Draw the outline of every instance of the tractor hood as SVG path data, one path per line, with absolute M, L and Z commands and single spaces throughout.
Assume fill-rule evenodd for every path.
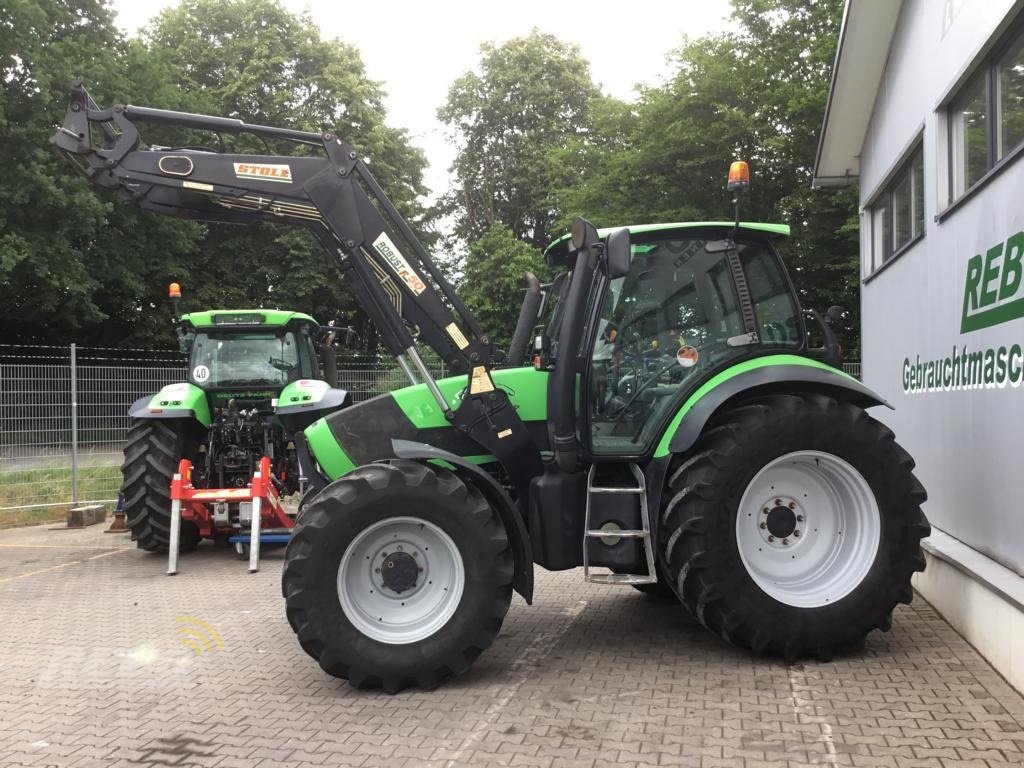
M 495 461 L 493 456 L 481 454 L 479 445 L 448 422 L 424 383 L 376 397 L 317 420 L 304 431 L 314 457 L 326 475 L 333 480 L 357 466 L 377 460 L 393 458 L 392 438 L 429 444 L 477 463 Z M 529 367 L 491 371 L 495 385 L 506 391 L 512 404 L 542 450 L 548 446 L 547 413 L 547 373 Z M 467 376 L 461 375 L 438 380 L 437 385 L 453 410 L 457 408 L 467 385 Z

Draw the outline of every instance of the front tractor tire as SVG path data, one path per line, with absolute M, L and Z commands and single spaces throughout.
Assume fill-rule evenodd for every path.
M 828 661 L 834 653 L 858 646 L 872 629 L 889 630 L 894 606 L 912 600 L 911 575 L 925 568 L 919 540 L 931 532 L 920 507 L 927 495 L 912 473 L 914 461 L 894 440 L 893 433 L 859 407 L 819 394 L 770 395 L 741 404 L 714 418 L 689 454 L 674 459 L 662 505 L 660 559 L 681 601 L 705 627 L 735 645 L 792 660 L 809 655 Z
M 173 475 L 177 470 L 180 459 L 185 456 L 189 441 L 182 424 L 174 420 L 138 420 L 129 428 L 122 467 L 123 512 L 132 537 L 140 549 L 152 552 L 165 552 L 169 546 L 171 501 L 170 490 Z M 181 524 L 179 544 L 181 552 L 189 552 L 197 547 L 201 537 L 194 523 L 184 520 Z
M 411 461 L 399 460 L 359 467 L 320 491 L 300 513 L 286 552 L 282 584 L 288 619 L 302 647 L 326 672 L 359 688 L 379 687 L 390 694 L 415 685 L 431 690 L 449 676 L 461 674 L 496 639 L 512 596 L 513 556 L 504 525 L 478 489 L 449 471 Z

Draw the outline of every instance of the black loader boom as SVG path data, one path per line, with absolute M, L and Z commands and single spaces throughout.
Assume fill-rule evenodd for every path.
M 275 222 L 307 227 L 336 259 L 341 273 L 378 330 L 382 340 L 412 381 L 421 378 L 450 422 L 500 459 L 522 487 L 540 470 L 540 456 L 505 392 L 494 384 L 489 371 L 502 356 L 374 178 L 358 152 L 338 135 L 248 124 L 242 120 L 127 105 L 99 108 L 79 80 L 72 87 L 64 124 L 50 140 L 97 185 L 109 189 L 151 211 L 191 220 L 230 223 Z M 137 127 L 142 123 L 282 140 L 320 151 L 312 156 L 238 154 L 145 145 Z M 467 391 L 457 409 L 442 395 L 417 350 L 416 337 L 428 345 L 454 370 L 468 372 Z

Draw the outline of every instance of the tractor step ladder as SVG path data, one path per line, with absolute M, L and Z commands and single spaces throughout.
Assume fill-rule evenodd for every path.
M 587 495 L 585 517 L 583 551 L 584 581 L 593 583 L 635 585 L 650 584 L 657 582 L 646 488 L 646 479 L 636 463 L 630 461 L 629 468 L 637 484 L 635 487 L 606 487 L 593 485 L 597 465 L 591 465 L 587 478 Z M 601 539 L 618 538 L 638 538 L 642 540 L 646 560 L 647 574 L 590 573 L 588 541 L 595 538 Z M 591 529 L 591 507 L 594 494 L 634 494 L 639 496 L 641 529 L 637 530 L 611 530 Z
M 171 515 L 167 575 L 177 574 L 180 543 L 180 532 L 183 504 L 187 505 L 194 514 L 200 517 L 209 517 L 208 503 L 252 502 L 249 538 L 249 573 L 257 572 L 259 568 L 261 518 L 264 512 L 263 505 L 268 505 L 268 512 L 278 519 L 286 519 L 277 490 L 273 484 L 269 459 L 263 456 L 248 488 L 216 489 L 194 489 L 191 484 L 191 462 L 182 458 L 177 472 L 173 477 L 171 487 Z

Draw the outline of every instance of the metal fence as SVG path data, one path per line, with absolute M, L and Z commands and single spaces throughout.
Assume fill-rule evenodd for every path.
M 0 517 L 15 510 L 55 508 L 75 503 L 115 501 L 120 483 L 121 450 L 129 425 L 128 409 L 137 399 L 187 377 L 186 359 L 176 351 L 90 348 L 73 345 L 62 347 L 0 345 Z M 349 391 L 357 402 L 409 383 L 395 362 L 382 356 L 338 356 L 339 386 Z M 436 377 L 446 375 L 441 362 L 427 363 Z
M 128 409 L 135 400 L 187 377 L 184 356 L 169 350 L 140 350 L 0 345 L 0 515 L 14 510 L 55 508 L 74 503 L 115 501 L 120 482 L 121 448 L 129 426 Z M 394 361 L 382 356 L 338 356 L 339 385 L 350 392 L 356 402 L 405 385 L 408 380 Z M 843 367 L 850 375 L 860 376 L 860 362 L 848 362 Z M 446 373 L 440 361 L 427 362 L 433 373 L 440 377 Z

